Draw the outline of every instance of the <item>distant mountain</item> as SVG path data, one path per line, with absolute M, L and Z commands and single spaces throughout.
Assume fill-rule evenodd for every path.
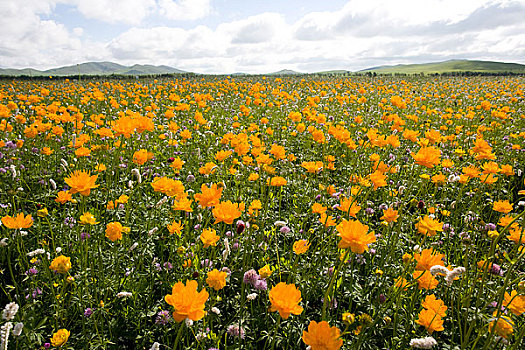
M 110 75 L 114 74 L 121 75 L 152 75 L 178 73 L 184 73 L 186 72 L 169 66 L 140 65 L 126 66 L 111 62 L 88 62 L 80 64 L 56 68 L 43 71 L 30 68 L 22 69 L 0 69 L 0 75 L 19 76 L 23 75 L 30 76 L 63 76 L 86 75 Z
M 413 74 L 422 73 L 438 73 L 461 72 L 467 72 L 502 73 L 506 72 L 519 73 L 525 73 L 525 65 L 514 63 L 508 63 L 487 61 L 465 60 L 450 60 L 442 62 L 427 63 L 421 64 L 411 64 L 375 67 L 362 70 L 358 72 L 395 73 Z
M 284 69 L 276 72 L 270 73 L 266 74 L 268 75 L 301 75 L 304 73 L 297 72 L 292 70 Z

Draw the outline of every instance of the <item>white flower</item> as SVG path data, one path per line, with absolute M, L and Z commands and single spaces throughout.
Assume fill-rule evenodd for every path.
M 447 283 L 448 286 L 451 286 L 454 280 L 466 271 L 467 270 L 463 267 L 457 267 L 448 273 L 445 279 Z
M 152 228 L 149 232 L 148 230 L 148 235 L 151 236 L 157 232 L 159 230 L 157 229 L 159 228 L 156 227 Z
M 140 184 L 142 181 L 141 175 L 138 169 L 137 168 L 133 168 L 131 172 L 134 177 L 136 178 L 138 183 Z
M 6 236 L 4 239 L 3 237 L 0 241 L 0 246 L 7 246 L 7 242 L 8 238 Z
M 133 293 L 129 292 L 122 291 L 117 294 L 117 298 L 131 297 L 133 295 L 131 294 Z
M 186 318 L 185 321 L 186 326 L 188 327 L 192 327 L 193 325 L 193 320 L 189 319 L 190 318 Z
M 12 173 L 12 177 L 13 179 L 17 177 L 17 173 L 15 165 L 12 165 L 11 164 L 10 169 Z
M 437 342 L 433 337 L 430 336 L 423 338 L 412 339 L 410 342 L 410 346 L 414 348 L 423 349 L 432 349 L 432 347 L 437 345 Z
M 446 276 L 448 275 L 449 271 L 445 266 L 437 265 L 435 265 L 430 268 L 430 273 L 434 276 L 438 274 L 442 274 Z
M 13 335 L 15 336 L 19 336 L 22 332 L 24 324 L 21 322 L 17 323 L 16 323 L 13 330 Z
M 132 251 L 139 245 L 138 242 L 137 242 L 133 243 L 133 244 L 129 249 L 129 251 Z
M 252 301 L 257 298 L 258 294 L 256 293 L 250 293 L 252 294 L 248 294 L 247 297 L 248 300 Z
M 134 181 L 130 180 L 128 182 L 128 188 L 133 189 L 133 182 Z
M 225 238 L 224 241 L 225 250 L 222 253 L 223 262 L 225 262 L 230 253 L 230 248 L 228 238 Z
M 160 348 L 160 343 L 156 342 L 154 342 L 151 347 L 150 350 L 159 350 Z
M 216 307 L 212 307 L 211 310 L 211 312 L 216 313 L 214 314 L 220 315 L 220 310 Z
M 32 257 L 36 255 L 40 255 L 45 253 L 45 250 L 41 248 L 39 248 L 35 250 L 28 253 L 27 252 L 27 256 Z
M 56 247 L 55 251 L 56 249 L 56 253 L 61 253 L 62 249 L 61 247 Z
M 56 182 L 52 179 L 50 179 L 49 182 L 51 186 L 52 190 L 56 190 L 57 186 L 56 187 Z
M 65 166 L 63 167 L 68 167 L 68 164 L 66 160 L 64 159 L 59 160 L 61 161 L 61 165 Z
M 282 227 L 287 225 L 287 223 L 283 221 L 276 221 L 275 220 L 274 225 L 278 227 Z
M 12 328 L 13 328 L 13 324 L 11 322 L 7 322 L 1 327 L 0 328 L 0 349 L 3 350 L 7 350 L 8 345 L 9 333 Z
M 7 321 L 8 321 L 12 320 L 18 311 L 19 307 L 18 303 L 12 302 L 11 303 L 7 304 L 4 309 L 2 314 L 2 318 Z

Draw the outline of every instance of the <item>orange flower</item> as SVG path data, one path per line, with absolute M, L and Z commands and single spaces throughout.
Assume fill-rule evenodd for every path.
M 178 158 L 173 158 L 175 159 L 171 162 L 170 166 L 174 171 L 178 173 L 182 168 L 185 163 L 185 161 L 181 160 L 180 157 L 176 157 Z
M 431 290 L 436 288 L 439 283 L 439 282 L 429 271 L 425 270 L 423 271 L 415 271 L 412 275 L 415 280 L 417 280 L 418 286 L 420 290 L 423 289 Z
M 325 213 L 327 211 L 327 207 L 326 207 L 319 203 L 314 203 L 311 208 L 312 209 L 312 213 L 316 213 L 321 214 Z
M 336 222 L 332 216 L 328 216 L 325 212 L 320 215 L 319 222 L 322 224 L 326 227 L 328 228 L 329 227 L 336 226 Z
M 216 164 L 212 162 L 208 162 L 203 166 L 199 168 L 199 173 L 203 175 L 209 175 L 214 172 L 215 172 L 217 168 L 216 169 L 217 165 Z
M 315 162 L 311 161 L 313 162 L 304 162 L 300 165 L 309 173 L 315 173 L 319 171 L 323 168 L 323 162 L 319 161 Z
M 509 229 L 509 235 L 505 237 L 517 244 L 525 244 L 525 233 L 522 228 L 516 225 L 510 228 Z
M 411 156 L 415 159 L 416 164 L 424 166 L 428 168 L 432 168 L 436 165 L 440 164 L 441 151 L 437 148 L 433 146 L 428 147 L 423 147 L 419 150 L 417 154 L 412 153 Z
M 24 213 L 20 213 L 15 216 L 16 217 L 6 216 L 2 217 L 1 221 L 7 228 L 11 229 L 15 229 L 30 228 L 33 224 L 32 216 L 29 214 L 26 216 L 24 216 Z
M 374 173 L 370 174 L 369 178 L 371 182 L 372 182 L 374 186 L 374 190 L 378 189 L 376 188 L 387 186 L 386 180 L 387 178 L 388 177 L 381 172 L 382 171 L 376 170 Z
M 310 246 L 310 243 L 306 240 L 302 239 L 304 240 L 299 240 L 294 243 L 293 246 L 293 251 L 298 255 L 306 253 Z
M 208 272 L 207 275 L 206 283 L 211 287 L 217 291 L 225 287 L 226 283 L 226 281 L 227 273 L 223 271 L 218 271 L 217 269 L 213 269 L 213 270 Z
M 393 285 L 397 288 L 400 288 L 404 290 L 407 290 L 408 285 L 409 285 L 408 281 L 404 278 L 400 276 L 395 280 L 395 285 Z
M 173 204 L 172 208 L 174 211 L 178 211 L 193 212 L 193 210 L 191 207 L 193 200 L 189 200 L 186 196 L 183 196 L 174 201 L 174 206 Z
M 294 284 L 287 284 L 282 281 L 270 290 L 269 295 L 269 299 L 271 303 L 270 312 L 278 311 L 280 315 L 283 319 L 286 319 L 292 314 L 298 315 L 302 313 L 303 309 L 299 304 L 302 300 L 301 296 L 301 292 L 296 288 Z
M 513 208 L 512 204 L 508 203 L 510 202 L 506 200 L 504 201 L 495 201 L 493 204 L 493 210 L 498 212 L 507 214 L 513 210 Z
M 138 165 L 142 165 L 147 161 L 153 158 L 153 153 L 148 151 L 144 149 L 142 149 L 133 153 L 133 163 L 134 163 Z
M 360 211 L 361 207 L 358 204 L 356 200 L 355 200 L 351 197 L 347 198 L 342 198 L 339 206 L 338 209 L 344 212 L 349 214 L 349 216 L 354 217 L 356 217 L 356 214 Z
M 70 192 L 68 191 L 61 191 L 59 192 L 58 193 L 56 199 L 55 197 L 55 202 L 63 204 L 67 202 L 72 200 L 72 196 Z
M 504 306 L 508 309 L 514 314 L 518 316 L 519 316 L 525 312 L 525 296 L 523 295 L 518 295 L 516 290 L 512 291 L 510 295 L 506 292 L 504 297 L 503 306 Z
M 437 314 L 431 310 L 424 309 L 420 312 L 418 320 L 416 320 L 416 323 L 425 327 L 429 334 L 431 334 L 435 331 L 444 331 L 443 323 L 443 319 Z
M 422 304 L 423 307 L 428 310 L 431 310 L 437 314 L 442 317 L 446 316 L 447 307 L 442 300 L 436 298 L 434 294 L 430 294 L 432 295 L 427 295 L 425 299 Z
M 442 231 L 443 223 L 442 223 L 437 220 L 431 218 L 427 215 L 426 215 L 422 218 L 420 218 L 420 221 L 415 225 L 419 232 L 420 233 L 429 236 L 434 236 L 436 233 L 436 231 Z
M 368 251 L 368 244 L 376 242 L 376 238 L 374 232 L 367 233 L 369 228 L 368 226 L 363 224 L 357 220 L 349 220 L 343 219 L 343 221 L 338 225 L 336 227 L 338 234 L 342 239 L 338 244 L 338 248 L 342 248 L 344 249 L 351 248 L 352 252 L 357 254 L 361 254 L 365 251 Z
M 269 185 L 277 187 L 284 186 L 287 184 L 286 178 L 285 180 L 283 177 L 276 176 L 278 177 L 272 177 L 270 181 L 269 180 Z
M 71 265 L 70 258 L 65 256 L 61 255 L 55 258 L 54 258 L 49 267 L 52 270 L 58 273 L 66 273 L 71 269 Z
M 337 350 L 341 348 L 343 344 L 343 340 L 339 338 L 341 335 L 340 330 L 336 327 L 330 327 L 329 323 L 325 321 L 322 321 L 318 323 L 315 321 L 311 321 L 308 327 L 308 331 L 303 331 L 302 339 L 305 344 L 310 346 L 312 350 Z
M 216 230 L 208 228 L 204 229 L 200 236 L 200 240 L 204 243 L 204 248 L 206 248 L 210 246 L 211 245 L 215 247 L 220 238 L 216 233 Z
M 155 192 L 160 192 L 170 197 L 174 197 L 178 198 L 183 195 L 185 191 L 184 186 L 181 181 L 172 179 L 165 177 L 160 178 L 156 176 L 151 184 Z
M 201 192 L 203 193 L 198 193 L 193 196 L 199 204 L 204 208 L 216 206 L 220 201 L 222 195 L 223 187 L 218 187 L 217 184 L 213 184 L 208 188 L 205 184 L 201 184 Z
M 111 222 L 107 224 L 105 232 L 105 236 L 111 240 L 112 241 L 121 240 L 122 238 L 122 233 L 127 233 L 131 230 L 130 229 L 129 227 L 122 226 L 122 224 L 118 222 Z
M 214 224 L 221 223 L 219 222 L 224 222 L 228 224 L 232 224 L 234 219 L 240 217 L 245 208 L 244 203 L 237 204 L 237 203 L 233 204 L 230 200 L 226 202 L 221 202 L 215 206 L 215 207 L 212 211 L 215 220 Z
M 494 327 L 494 332 L 498 335 L 506 339 L 513 333 L 514 322 L 510 318 L 506 316 L 500 315 L 500 316 L 497 320 L 490 322 L 489 327 L 489 331 L 492 332 Z M 496 310 L 493 314 L 494 318 L 498 315 Z
M 100 186 L 95 184 L 98 177 L 98 175 L 91 176 L 89 172 L 76 170 L 68 177 L 64 179 L 67 185 L 68 185 L 72 188 L 68 191 L 72 194 L 79 193 L 84 196 L 88 196 L 91 190 Z
M 383 210 L 383 216 L 379 219 L 389 222 L 397 222 L 398 217 L 399 219 L 398 211 L 393 209 L 394 208 L 389 207 L 387 210 Z
M 431 247 L 430 249 L 425 249 L 419 253 L 414 254 L 414 259 L 417 261 L 416 270 L 430 270 L 431 266 L 439 265 L 444 266 L 443 261 L 444 255 L 434 251 Z
M 70 332 L 66 329 L 59 329 L 58 331 L 54 333 L 50 341 L 52 346 L 56 347 L 60 347 L 65 344 L 68 340 L 70 335 Z
M 179 281 L 172 288 L 172 294 L 167 294 L 164 299 L 170 305 L 174 307 L 173 317 L 176 322 L 181 322 L 187 318 L 194 321 L 197 321 L 203 318 L 205 314 L 204 310 L 206 301 L 207 301 L 209 296 L 208 292 L 204 289 L 199 292 L 197 290 L 198 286 L 198 282 L 194 280 L 187 280 L 185 284 Z
M 181 233 L 184 227 L 184 225 L 180 222 L 182 221 L 177 222 L 173 221 L 172 223 L 167 225 L 167 228 L 170 234 L 174 234 L 175 233 L 179 236 L 181 236 Z
M 231 151 L 221 151 L 223 150 L 219 151 L 215 154 L 215 159 L 219 162 L 221 162 L 229 157 L 230 157 L 233 152 Z

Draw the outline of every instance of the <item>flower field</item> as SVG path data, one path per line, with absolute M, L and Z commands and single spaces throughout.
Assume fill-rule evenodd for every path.
M 523 349 L 525 332 L 525 81 L 523 77 L 474 78 L 376 77 L 196 77 L 176 79 L 0 81 L 0 253 L 1 349 L 321 349 Z

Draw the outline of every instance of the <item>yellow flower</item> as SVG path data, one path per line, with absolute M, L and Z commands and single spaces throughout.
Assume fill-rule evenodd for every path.
M 306 240 L 302 239 L 304 240 L 299 240 L 294 243 L 293 246 L 293 251 L 298 255 L 303 254 L 309 249 L 310 245 L 310 243 Z
M 66 184 L 72 188 L 68 191 L 72 194 L 79 193 L 84 196 L 88 196 L 91 190 L 100 186 L 95 184 L 98 177 L 98 175 L 91 176 L 89 172 L 75 170 L 70 176 L 65 179 Z
M 500 316 L 497 320 L 490 322 L 489 327 L 489 331 L 492 332 L 494 328 L 494 332 L 498 335 L 506 339 L 513 333 L 514 322 L 510 318 L 506 316 L 500 315 Z M 493 314 L 494 318 L 497 314 L 496 310 Z
M 45 217 L 49 215 L 48 209 L 46 208 L 44 208 L 37 211 L 37 216 L 40 217 Z
M 508 203 L 510 202 L 506 200 L 504 201 L 495 201 L 493 204 L 493 210 L 498 212 L 506 214 L 512 211 L 514 209 L 513 208 L 512 204 Z
M 58 273 L 66 273 L 71 269 L 71 265 L 70 258 L 65 256 L 61 255 L 55 258 L 54 258 L 49 267 L 52 270 Z
M 436 165 L 440 164 L 441 151 L 437 148 L 433 146 L 428 147 L 423 147 L 419 150 L 417 154 L 412 153 L 411 156 L 415 159 L 416 164 L 424 166 L 428 168 L 432 168 Z
M 285 179 L 282 177 L 276 176 L 278 177 L 272 177 L 270 181 L 269 179 L 269 185 L 272 186 L 276 187 L 285 186 L 287 183 L 286 179 Z
M 197 321 L 203 318 L 205 314 L 204 310 L 205 304 L 209 296 L 208 292 L 204 289 L 199 292 L 197 291 L 198 285 L 197 281 L 193 280 L 187 280 L 185 284 L 179 281 L 172 288 L 172 293 L 165 296 L 165 301 L 170 305 L 174 307 L 173 317 L 176 322 L 181 322 L 187 318 L 194 321 Z
M 170 197 L 174 197 L 179 198 L 184 195 L 185 191 L 184 186 L 181 181 L 172 179 L 166 177 L 158 178 L 160 177 L 155 177 L 151 184 L 155 192 L 160 192 Z
M 259 275 L 264 279 L 268 278 L 272 273 L 273 272 L 268 264 L 258 270 Z
M 245 208 L 245 203 L 239 203 L 241 204 L 235 203 L 235 204 L 230 201 L 221 202 L 215 206 L 212 212 L 215 219 L 214 225 L 218 223 L 223 222 L 227 224 L 232 224 L 234 219 L 240 217 Z
M 394 208 L 389 207 L 387 210 L 383 210 L 383 216 L 379 219 L 389 222 L 397 222 L 398 217 L 399 219 L 398 211 L 393 209 Z
M 213 269 L 213 270 L 208 272 L 207 275 L 206 283 L 211 287 L 217 291 L 221 289 L 226 286 L 226 281 L 227 273 L 222 271 L 218 271 L 217 269 Z
M 270 312 L 278 311 L 280 315 L 283 319 L 286 319 L 292 314 L 298 315 L 302 313 L 303 309 L 299 304 L 302 300 L 301 296 L 301 292 L 296 288 L 294 284 L 288 284 L 281 282 L 272 288 L 269 293 L 269 298 L 271 303 Z
M 70 192 L 68 191 L 62 191 L 58 192 L 56 199 L 55 197 L 55 202 L 62 204 L 72 200 L 72 196 Z
M 95 217 L 94 216 L 94 215 L 89 212 L 84 212 L 83 215 L 80 216 L 80 222 L 83 224 L 87 224 L 94 225 L 100 223 L 98 222 L 97 222 Z
M 179 222 L 173 221 L 172 223 L 167 225 L 167 228 L 170 234 L 174 234 L 175 233 L 179 236 L 181 236 L 181 233 L 184 227 L 180 220 Z
M 420 218 L 420 221 L 415 225 L 418 230 L 419 233 L 429 236 L 433 236 L 435 235 L 437 231 L 442 231 L 443 223 L 442 223 L 437 220 L 431 218 L 427 215 L 426 215 L 422 218 Z
M 337 350 L 341 348 L 344 340 L 340 339 L 341 334 L 339 329 L 336 327 L 330 327 L 329 323 L 325 321 L 322 321 L 318 323 L 315 321 L 311 321 L 308 327 L 308 331 L 303 331 L 302 339 L 305 344 L 310 346 L 312 350 Z
M 204 208 L 216 206 L 220 201 L 222 195 L 223 187 L 221 186 L 217 186 L 217 184 L 213 184 L 208 188 L 205 184 L 201 184 L 201 192 L 203 193 L 198 193 L 194 195 L 195 200 Z
M 208 229 L 204 229 L 200 236 L 200 240 L 204 243 L 204 248 L 206 248 L 212 245 L 212 246 L 216 246 L 216 244 L 220 238 L 216 233 L 217 232 L 213 229 L 207 228 Z
M 63 345 L 67 342 L 70 335 L 70 332 L 66 329 L 60 329 L 55 333 L 54 333 L 52 338 L 51 339 L 51 345 L 55 347 L 59 347 Z
M 357 254 L 361 254 L 365 251 L 368 251 L 368 245 L 376 241 L 376 236 L 375 238 L 374 232 L 368 233 L 369 226 L 363 224 L 357 220 L 349 220 L 343 219 L 343 221 L 338 225 L 336 227 L 338 234 L 342 239 L 338 244 L 338 248 L 346 249 L 351 248 L 352 252 Z
M 129 227 L 122 226 L 122 224 L 118 222 L 111 222 L 107 224 L 105 232 L 105 236 L 112 241 L 121 240 L 122 238 L 122 233 L 127 233 L 131 230 L 130 229 Z
M 15 217 L 7 216 L 2 217 L 1 221 L 7 228 L 11 229 L 15 229 L 30 228 L 33 224 L 32 216 L 29 214 L 25 217 L 23 213 L 18 213 Z

